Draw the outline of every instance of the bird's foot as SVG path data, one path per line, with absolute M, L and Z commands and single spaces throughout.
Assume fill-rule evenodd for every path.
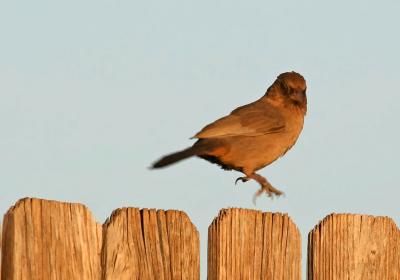
M 274 196 L 278 197 L 285 194 L 281 191 L 275 188 L 270 184 L 269 183 L 267 184 L 263 184 L 261 188 L 254 194 L 253 198 L 253 202 L 254 206 L 256 203 L 256 199 L 261 195 L 265 192 L 267 196 L 273 198 Z
M 243 183 L 246 182 L 252 178 L 246 177 L 240 177 L 235 180 L 235 185 L 236 185 L 238 181 L 242 181 Z
M 269 197 L 273 197 L 274 195 L 278 197 L 281 195 L 285 195 L 283 194 L 285 193 L 275 188 L 268 182 L 263 184 L 262 184 L 261 188 L 255 193 L 256 198 L 265 192 Z
M 253 199 L 253 203 L 255 204 L 257 197 L 258 197 L 264 193 L 266 193 L 267 196 L 273 198 L 273 196 L 279 197 L 280 196 L 285 194 L 281 191 L 275 188 L 263 177 L 257 174 L 253 174 L 252 177 L 252 179 L 256 180 L 261 186 L 261 188 L 254 194 Z

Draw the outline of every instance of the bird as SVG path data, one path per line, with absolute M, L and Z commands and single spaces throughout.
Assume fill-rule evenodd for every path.
M 190 139 L 198 139 L 193 145 L 183 150 L 164 156 L 152 164 L 151 168 L 155 169 L 162 168 L 187 158 L 196 156 L 218 165 L 225 170 L 237 170 L 245 175 L 236 179 L 235 184 L 239 181 L 246 182 L 252 179 L 260 184 L 260 189 L 255 193 L 253 201 L 264 192 L 268 197 L 279 196 L 285 193 L 270 184 L 266 178 L 255 172 L 265 167 L 284 155 L 296 142 L 303 128 L 304 118 L 307 112 L 306 80 L 301 74 L 293 71 L 279 74 L 276 79 L 261 98 L 253 102 L 235 109 L 229 114 L 207 125 Z

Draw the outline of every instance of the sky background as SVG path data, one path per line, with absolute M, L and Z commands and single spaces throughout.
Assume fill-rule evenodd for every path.
M 336 1 L 332 2 L 310 1 L 61 1 L 1 1 L 0 6 L 0 213 L 4 213 L 18 199 L 26 196 L 83 203 L 91 209 L 99 222 L 103 222 L 113 209 L 125 206 L 184 210 L 201 233 L 202 278 L 205 279 L 207 228 L 221 208 L 232 207 L 254 208 L 264 211 L 287 212 L 298 226 L 303 237 L 303 256 L 305 256 L 307 233 L 328 213 L 358 213 L 390 216 L 400 225 L 399 204 L 399 148 L 400 136 L 399 127 L 400 1 Z M 253 206 L 252 197 L 258 186 L 254 181 L 234 187 L 234 181 L 241 173 L 224 171 L 200 159 L 191 159 L 166 169 L 151 172 L 147 167 L 162 155 L 187 147 L 193 143 L 189 138 L 205 125 L 238 107 L 260 98 L 279 73 L 294 70 L 306 77 L 308 85 L 308 111 L 303 132 L 294 148 L 278 161 L 261 171 L 272 184 L 285 192 L 287 196 L 272 200 L 262 196 Z

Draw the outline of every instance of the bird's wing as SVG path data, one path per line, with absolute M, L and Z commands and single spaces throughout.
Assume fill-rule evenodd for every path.
M 204 127 L 201 131 L 196 134 L 193 138 L 212 138 L 232 136 L 256 136 L 279 132 L 284 130 L 285 126 L 285 121 L 278 109 L 264 102 L 261 103 L 257 101 L 233 110 L 230 115 L 223 117 Z

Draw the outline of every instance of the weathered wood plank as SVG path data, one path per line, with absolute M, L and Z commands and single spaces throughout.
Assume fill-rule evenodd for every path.
M 199 279 L 200 275 L 199 262 L 199 238 L 198 231 L 183 211 L 170 211 L 129 208 L 123 208 L 115 211 L 104 225 L 104 240 L 102 256 L 103 279 Z
M 38 199 L 27 198 L 19 201 L 5 214 L 3 222 L 2 263 L 1 279 L 7 280 L 18 279 L 99 279 L 101 274 L 100 261 L 100 254 L 102 238 L 102 230 L 101 225 L 97 224 L 92 215 L 86 207 L 80 204 L 58 202 Z
M 4 216 L 2 233 L 0 231 L 0 278 L 8 280 L 21 279 L 199 279 L 199 233 L 184 212 L 178 211 L 160 211 L 132 208 L 117 209 L 102 227 L 98 224 L 84 205 L 26 198 L 19 201 Z M 301 279 L 301 267 L 300 258 L 301 252 L 299 231 L 287 215 L 267 213 L 253 210 L 239 209 L 224 209 L 209 227 L 208 262 L 208 279 Z M 308 268 L 308 279 L 371 279 L 400 280 L 400 232 L 391 218 L 346 214 L 334 215 L 327 216 L 309 235 Z
M 314 280 L 345 279 L 364 280 L 375 279 L 396 280 L 400 279 L 400 232 L 393 220 L 387 217 L 376 217 L 365 215 L 343 214 L 333 214 L 328 216 L 322 221 L 310 232 L 308 242 L 308 280 Z
M 301 279 L 301 245 L 300 234 L 296 226 L 286 214 L 272 213 L 263 213 L 259 211 L 243 209 L 237 209 L 234 208 L 221 210 L 218 216 L 209 227 L 208 279 L 274 279 L 278 280 L 282 279 L 289 280 L 294 279 L 298 280 Z

